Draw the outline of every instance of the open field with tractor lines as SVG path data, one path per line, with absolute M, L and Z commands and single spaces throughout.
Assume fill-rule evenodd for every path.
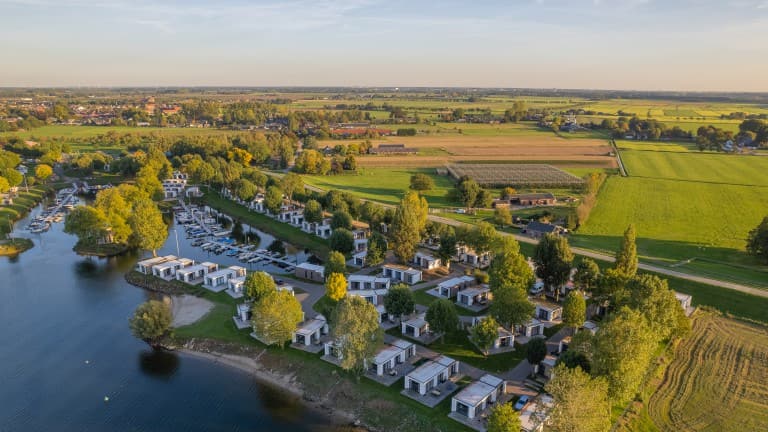
M 520 188 L 530 187 L 541 188 L 558 188 L 579 187 L 584 183 L 583 179 L 549 165 L 539 164 L 452 164 L 447 167 L 448 173 L 457 180 L 467 175 L 482 186 L 502 188 L 508 186 Z
M 660 381 L 657 389 L 648 402 L 648 410 L 655 425 L 660 431 L 709 431 L 716 432 L 768 430 L 768 328 L 727 318 L 708 312 L 698 311 L 693 320 L 693 333 L 677 346 L 674 357 Z

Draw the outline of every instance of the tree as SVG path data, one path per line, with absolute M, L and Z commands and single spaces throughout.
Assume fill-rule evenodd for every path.
M 594 375 L 607 377 L 608 383 L 608 393 L 611 398 L 622 401 L 627 400 L 636 392 L 649 365 L 655 349 L 657 340 L 641 312 L 624 307 L 611 316 L 601 327 L 593 339 L 592 346 L 592 371 Z
M 165 302 L 154 300 L 150 300 L 139 305 L 132 316 L 129 321 L 129 326 L 133 335 L 138 338 L 143 340 L 155 348 L 158 344 L 159 340 L 168 332 L 172 321 L 172 314 L 169 304 Z
M 500 194 L 500 198 L 503 199 L 509 199 L 514 195 L 517 193 L 516 189 L 508 186 L 504 188 Z
M 351 253 L 354 249 L 354 239 L 353 235 L 349 230 L 342 228 L 338 228 L 333 231 L 329 239 L 329 245 L 331 250 L 340 252 L 343 254 Z
M 611 412 L 611 406 L 607 393 L 608 386 L 604 378 L 592 378 L 579 368 L 569 368 L 563 365 L 557 365 L 553 373 L 554 377 L 546 384 L 545 389 L 553 398 L 553 406 L 550 412 L 547 430 L 559 432 L 604 432 L 610 430 L 611 426 L 610 416 Z
M 334 229 L 343 228 L 347 230 L 351 230 L 352 228 L 353 222 L 352 218 L 348 212 L 341 210 L 334 212 L 331 221 L 331 228 Z
M 252 200 L 255 196 L 258 190 L 255 184 L 245 179 L 239 179 L 236 183 L 236 194 L 239 199 L 246 202 Z
M 749 232 L 747 242 L 746 251 L 751 255 L 763 259 L 766 264 L 768 264 L 768 216 L 763 218 L 760 224 Z
M 629 278 L 635 276 L 638 266 L 638 261 L 636 243 L 636 234 L 634 224 L 630 224 L 626 230 L 619 250 L 616 255 L 615 268 L 622 274 Z
M 384 305 L 387 312 L 390 316 L 396 316 L 400 318 L 404 315 L 410 314 L 414 310 L 415 304 L 412 292 L 409 287 L 403 284 L 398 284 L 391 288 L 385 296 L 384 299 Z
M 417 191 L 428 191 L 434 189 L 434 182 L 431 177 L 425 174 L 421 173 L 415 173 L 410 178 L 410 189 Z
M 264 199 L 264 204 L 268 211 L 273 214 L 278 214 L 282 206 L 283 200 L 283 193 L 281 189 L 275 186 L 269 186 L 266 191 Z
M 494 222 L 498 225 L 502 227 L 502 228 L 506 226 L 511 225 L 512 221 L 512 216 L 509 208 L 503 207 L 497 207 L 494 211 Z
M 114 243 L 127 243 L 133 231 L 128 222 L 132 215 L 132 202 L 125 198 L 132 196 L 131 191 L 139 189 L 129 185 L 121 185 L 121 187 L 105 189 L 98 192 L 95 200 L 94 207 L 103 213 L 106 218 L 110 234 Z
M 448 233 L 441 236 L 439 246 L 436 252 L 436 257 L 439 258 L 443 266 L 450 269 L 450 265 L 451 259 L 455 256 L 457 251 L 456 246 L 457 241 L 455 235 L 451 233 Z
M 333 301 L 337 302 L 346 296 L 347 290 L 347 281 L 343 274 L 339 273 L 332 273 L 327 276 L 325 286 L 326 284 L 326 296 Z
M 48 165 L 44 164 L 41 164 L 36 167 L 35 172 L 35 177 L 36 177 L 42 181 L 46 181 L 53 173 L 53 169 Z
M 321 222 L 323 218 L 323 210 L 321 205 L 318 201 L 314 200 L 310 200 L 306 202 L 303 211 L 303 215 L 306 222 L 310 223 L 314 223 Z
M 9 191 L 11 186 L 10 185 L 8 181 L 5 177 L 0 177 L 0 193 L 5 193 Z
M 495 248 L 500 237 L 495 228 L 490 224 L 486 222 L 480 222 L 469 232 L 468 237 L 465 242 L 475 250 L 479 254 L 483 254 L 489 252 Z
M 575 330 L 583 325 L 586 319 L 586 302 L 583 295 L 579 292 L 574 290 L 569 293 L 563 305 L 562 320 L 566 327 L 570 327 Z
M 453 303 L 447 299 L 437 299 L 429 305 L 426 315 L 426 320 L 429 324 L 431 331 L 441 334 L 441 342 L 444 341 L 445 333 L 452 333 L 457 330 L 459 323 L 459 318 Z
M 507 403 L 508 404 L 498 404 L 492 408 L 489 415 L 488 415 L 486 427 L 487 432 L 518 432 L 522 430 L 522 428 L 519 414 L 516 412 L 511 404 Z
M 505 236 L 500 239 L 495 250 L 488 270 L 489 276 L 489 285 L 492 291 L 494 291 L 501 287 L 512 287 L 523 292 L 526 292 L 533 280 L 533 272 L 521 252 L 518 242 L 512 236 Z
M 377 232 L 374 232 L 369 239 L 367 252 L 366 255 L 366 265 L 371 266 L 375 266 L 381 264 L 384 260 L 387 249 L 387 242 L 383 235 Z
M 533 259 L 536 265 L 536 275 L 543 280 L 546 290 L 554 291 L 556 300 L 558 300 L 561 287 L 567 282 L 571 271 L 573 256 L 566 238 L 551 234 L 546 234 L 535 247 Z
M 596 287 L 600 278 L 600 269 L 596 262 L 590 258 L 582 258 L 576 268 L 576 272 L 574 276 L 574 281 L 577 287 L 586 292 L 591 292 L 594 287 Z
M 285 255 L 286 252 L 285 247 L 282 241 L 278 239 L 274 239 L 268 246 L 267 249 L 269 252 L 276 253 L 281 255 Z
M 482 351 L 485 356 L 487 356 L 490 348 L 498 337 L 499 324 L 491 315 L 481 320 L 474 326 L 470 329 L 470 337 L 473 343 Z
M 343 369 L 354 371 L 358 376 L 364 372 L 366 364 L 371 360 L 383 342 L 383 331 L 378 322 L 379 315 L 374 305 L 359 296 L 348 296 L 341 300 L 334 311 L 332 322 L 334 323 L 333 334 L 339 347 L 341 359 L 340 364 Z
M 645 317 L 653 333 L 662 341 L 672 337 L 686 335 L 691 329 L 690 322 L 674 293 L 668 286 L 667 281 L 659 278 L 657 276 L 644 274 L 635 277 L 626 284 L 625 292 L 620 298 L 619 303 L 615 306 L 619 307 L 623 304 L 642 313 Z
M 515 326 L 525 324 L 533 317 L 535 306 L 529 301 L 525 292 L 509 285 L 495 288 L 493 292 L 494 298 L 490 308 L 490 313 L 495 319 L 506 327 L 511 328 Z
M 296 298 L 293 294 L 287 291 L 278 291 L 273 294 L 262 298 L 252 306 L 252 323 L 254 331 L 262 341 L 269 345 L 279 345 L 283 348 L 286 341 L 290 340 L 299 323 L 303 321 L 303 314 L 300 302 Z
M 460 202 L 469 210 L 474 206 L 481 188 L 480 187 L 475 180 L 465 177 L 460 180 L 456 187 L 457 196 Z
M 141 200 L 135 203 L 129 223 L 133 231 L 133 244 L 140 248 L 147 250 L 151 250 L 154 256 L 156 256 L 156 251 L 164 244 L 168 234 L 168 229 L 162 218 L 162 214 L 155 203 L 149 200 Z
M 544 360 L 547 354 L 547 349 L 546 342 L 544 338 L 537 337 L 531 339 L 526 345 L 526 358 L 529 363 L 530 364 L 535 367 L 542 361 Z
M 329 255 L 328 259 L 325 265 L 324 274 L 329 275 L 333 273 L 345 274 L 347 270 L 346 265 L 346 260 L 345 256 L 341 253 L 337 251 L 331 251 Z
M 281 178 L 280 183 L 280 187 L 284 193 L 288 196 L 289 200 L 293 200 L 294 195 L 304 190 L 304 185 L 303 180 L 301 176 L 295 173 L 287 173 Z
M 12 168 L 8 168 L 2 172 L 3 178 L 4 176 L 11 188 L 12 187 L 18 186 L 23 182 L 23 177 L 21 173 L 16 170 Z
M 244 283 L 245 296 L 252 301 L 257 302 L 263 298 L 276 292 L 277 292 L 275 281 L 271 275 L 262 271 L 252 272 L 248 273 Z
M 570 348 L 569 345 L 569 349 L 561 354 L 557 361 L 557 365 L 562 364 L 569 368 L 574 368 L 578 367 L 582 369 L 585 373 L 590 373 L 591 369 L 591 365 L 590 361 L 588 357 L 585 353 Z
M 66 217 L 64 227 L 64 233 L 73 234 L 77 236 L 79 241 L 87 245 L 94 245 L 104 240 L 108 232 L 108 224 L 105 214 L 96 208 L 88 206 L 79 206 L 72 210 Z
M 428 206 L 425 199 L 421 197 L 415 192 L 408 192 L 401 201 L 395 212 L 392 227 L 393 252 L 398 259 L 403 263 L 409 262 L 413 257 L 415 253 L 416 247 L 426 226 L 428 210 Z

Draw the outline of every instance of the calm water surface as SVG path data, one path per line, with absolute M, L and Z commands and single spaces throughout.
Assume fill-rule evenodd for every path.
M 56 224 L 49 232 L 38 235 L 18 233 L 34 240 L 36 246 L 15 259 L 0 257 L 0 431 L 283 431 L 287 432 L 327 430 L 327 420 L 281 394 L 279 390 L 260 385 L 244 373 L 199 359 L 168 353 L 156 353 L 130 335 L 127 321 L 136 306 L 149 297 L 147 293 L 126 283 L 122 275 L 135 264 L 137 257 L 122 257 L 114 259 L 85 259 L 70 251 L 76 239 L 62 232 L 62 224 Z M 204 252 L 192 248 L 179 229 L 181 255 L 197 259 L 206 257 Z M 164 252 L 176 253 L 175 237 L 172 232 Z M 227 259 L 222 255 L 210 258 L 225 265 Z M 25 227 L 26 220 L 16 226 Z

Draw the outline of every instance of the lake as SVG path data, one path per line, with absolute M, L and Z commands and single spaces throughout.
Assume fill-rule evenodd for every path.
M 0 431 L 282 431 L 286 432 L 328 430 L 329 420 L 273 388 L 262 385 L 245 373 L 200 359 L 173 353 L 154 352 L 130 334 L 127 322 L 136 306 L 149 298 L 150 294 L 126 283 L 122 276 L 137 260 L 136 255 L 106 259 L 88 259 L 78 256 L 71 249 L 77 239 L 62 232 L 63 224 L 54 224 L 49 232 L 41 234 L 17 233 L 33 239 L 35 247 L 16 258 L 0 258 Z M 200 249 L 192 249 L 179 228 L 181 255 L 196 259 L 202 258 Z M 171 233 L 164 252 L 176 253 L 175 235 Z M 224 255 L 211 257 L 213 261 L 227 264 Z M 26 220 L 17 223 L 18 227 L 26 226 Z

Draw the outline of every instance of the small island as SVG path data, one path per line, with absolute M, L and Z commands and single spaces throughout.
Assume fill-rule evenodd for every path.
M 23 252 L 32 248 L 34 244 L 31 240 L 24 238 L 12 238 L 14 239 L 0 240 L 0 256 L 15 256 Z

